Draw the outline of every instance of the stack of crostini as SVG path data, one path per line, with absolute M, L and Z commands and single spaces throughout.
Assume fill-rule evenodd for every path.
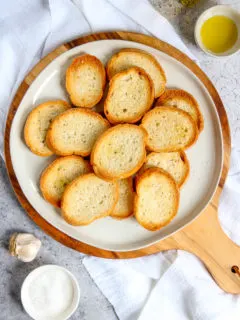
M 25 141 L 30 150 L 38 156 L 46 157 L 54 154 L 58 156 L 42 173 L 40 180 L 40 188 L 44 199 L 56 207 L 61 208 L 62 216 L 68 223 L 77 226 L 86 225 L 101 217 L 110 216 L 116 219 L 124 219 L 134 215 L 139 224 L 149 230 L 157 230 L 169 223 L 178 212 L 180 189 L 189 175 L 190 165 L 184 150 L 195 144 L 204 126 L 203 118 L 196 100 L 191 94 L 181 89 L 171 89 L 166 87 L 166 75 L 158 60 L 147 52 L 137 49 L 123 49 L 112 56 L 105 67 L 97 57 L 87 54 L 76 57 L 66 71 L 66 87 L 71 103 L 60 100 L 48 101 L 34 108 L 28 116 L 24 130 Z

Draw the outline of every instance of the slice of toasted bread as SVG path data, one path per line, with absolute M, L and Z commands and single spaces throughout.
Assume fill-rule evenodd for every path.
M 97 219 L 111 214 L 118 200 L 118 195 L 119 191 L 117 182 L 109 182 L 99 178 L 93 173 L 89 173 L 81 176 L 68 185 L 63 194 L 61 205 L 62 213 L 63 218 L 70 224 L 78 226 L 90 224 L 92 222 Z
M 144 172 L 147 169 L 152 167 L 156 167 L 161 169 L 169 173 L 174 179 L 178 186 L 179 187 L 181 187 L 186 180 L 189 174 L 190 167 L 189 162 L 186 155 L 184 151 L 181 151 L 177 152 L 165 152 L 157 153 L 153 152 L 147 155 L 146 161 L 140 171 L 140 174 Z
M 100 137 L 95 144 L 91 154 L 91 163 L 96 174 L 107 179 L 111 179 L 114 180 L 126 178 L 137 172 L 144 162 L 146 155 L 145 146 L 146 134 L 145 130 L 136 125 L 128 124 L 120 124 L 109 129 L 104 133 Z
M 141 119 L 145 112 L 149 110 L 153 102 L 154 98 L 154 89 L 152 81 L 145 71 L 143 69 L 136 67 L 131 68 L 116 74 L 111 80 L 109 89 L 107 97 L 104 104 L 104 111 L 106 116 L 111 123 L 134 123 Z
M 119 198 L 117 203 L 112 213 L 111 214 L 112 217 L 116 219 L 124 219 L 129 217 L 133 212 L 133 207 L 134 195 L 132 183 L 132 178 L 128 178 L 126 179 L 119 180 L 117 181 L 119 188 Z
M 175 89 L 167 89 L 158 99 L 156 102 L 156 106 L 171 106 L 176 107 L 189 113 L 196 122 L 198 127 L 199 131 L 202 131 L 204 126 L 204 122 L 203 117 L 200 111 L 199 106 L 195 98 L 189 93 L 183 90 Z
M 55 100 L 53 101 L 48 101 L 39 105 L 30 112 L 27 118 L 24 129 L 24 138 L 27 145 L 32 152 L 40 156 L 49 156 L 53 154 L 53 153 L 48 147 L 46 143 L 46 137 L 47 131 L 52 120 L 57 116 L 72 107 L 67 102 L 60 100 Z
M 186 112 L 177 108 L 173 107 L 156 107 L 144 115 L 141 126 L 146 130 L 148 134 L 147 143 L 146 142 L 147 147 L 150 151 L 161 152 L 168 152 L 179 151 L 182 149 L 186 149 L 192 145 L 197 139 L 198 135 L 198 129 L 196 123 L 190 115 Z
M 85 160 L 79 156 L 71 156 L 61 157 L 52 162 L 43 172 L 40 179 L 40 187 L 43 197 L 50 203 L 56 207 L 60 207 L 62 195 L 67 185 L 80 175 L 85 174 L 91 172 L 91 167 L 88 161 Z
M 96 140 L 103 132 L 109 128 L 109 123 L 99 114 L 88 109 L 77 108 L 73 108 L 70 110 L 65 112 L 59 116 L 54 119 L 51 124 L 47 133 L 47 142 L 50 148 L 58 155 L 62 155 L 62 156 L 75 154 L 76 155 L 86 156 L 89 155 Z
M 140 67 L 145 70 L 145 71 L 150 77 L 153 81 L 154 85 L 155 98 L 159 97 L 163 93 L 165 89 L 166 83 L 166 78 L 165 73 L 163 69 L 155 57 L 143 50 L 130 48 L 126 48 L 113 55 L 108 62 L 107 67 L 107 73 L 109 80 L 117 73 L 125 70 L 135 66 Z
M 167 173 L 158 168 L 148 168 L 137 180 L 136 191 L 136 195 L 134 203 L 134 214 L 136 218 L 140 225 L 149 230 L 154 231 L 158 230 L 169 223 L 173 219 L 177 212 L 179 204 L 179 190 L 173 178 Z
M 78 57 L 74 59 L 72 63 L 68 68 L 66 72 L 66 88 L 70 96 L 71 101 L 75 106 L 82 107 L 91 108 L 97 104 L 101 100 L 106 82 L 106 78 L 105 69 L 102 63 L 99 59 L 94 56 L 86 54 Z

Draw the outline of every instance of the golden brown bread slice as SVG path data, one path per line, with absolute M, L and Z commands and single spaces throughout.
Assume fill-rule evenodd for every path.
M 143 117 L 141 126 L 147 131 L 148 135 L 147 141 L 146 143 L 147 147 L 150 151 L 161 152 L 168 152 L 179 151 L 183 149 L 187 149 L 189 147 L 197 140 L 198 134 L 198 129 L 196 123 L 190 115 L 186 112 L 180 109 L 173 107 L 156 107 L 151 110 Z
M 167 89 L 158 99 L 156 102 L 156 106 L 171 106 L 176 107 L 189 113 L 193 118 L 196 121 L 199 131 L 202 131 L 204 126 L 204 122 L 203 117 L 200 111 L 198 103 L 194 97 L 189 93 L 183 90 L 177 89 Z
M 109 182 L 99 178 L 94 173 L 90 173 L 81 176 L 68 185 L 64 192 L 62 199 L 61 205 L 62 213 L 63 218 L 70 224 L 77 226 L 90 224 L 92 222 L 97 219 L 111 214 L 118 200 L 118 186 L 117 182 Z
M 178 186 L 179 187 L 181 187 L 186 180 L 189 174 L 190 167 L 189 162 L 186 155 L 184 151 L 181 151 L 177 152 L 163 152 L 157 153 L 153 152 L 147 155 L 146 161 L 140 171 L 140 174 L 144 172 L 147 169 L 152 167 L 156 167 L 161 169 L 169 173 L 174 179 Z
M 134 203 L 134 214 L 136 218 L 140 225 L 147 229 L 151 231 L 156 231 L 170 223 L 171 220 L 173 219 L 177 212 L 179 204 L 179 190 L 173 178 L 167 173 L 158 168 L 149 168 L 137 179 L 136 190 L 136 195 Z
M 88 161 L 84 160 L 82 157 L 73 155 L 72 156 L 60 157 L 53 161 L 43 172 L 40 179 L 40 188 L 43 196 L 48 202 L 57 207 L 60 207 L 62 195 L 67 185 L 80 175 L 85 174 L 91 172 L 91 167 Z
M 119 188 L 119 198 L 117 203 L 112 213 L 111 214 L 112 217 L 116 219 L 124 219 L 129 217 L 133 212 L 133 207 L 134 195 L 132 183 L 132 178 L 128 178 L 126 179 L 119 180 L 117 181 Z
M 121 50 L 117 53 L 112 56 L 107 65 L 107 73 L 109 80 L 117 73 L 125 70 L 135 66 L 144 69 L 145 71 L 150 77 L 153 81 L 154 85 L 155 98 L 159 97 L 163 93 L 165 89 L 166 83 L 166 78 L 164 70 L 154 56 L 145 51 L 139 49 L 131 48 L 127 48 Z
M 104 103 L 104 111 L 106 116 L 111 123 L 134 123 L 141 119 L 145 112 L 149 110 L 153 102 L 154 96 L 154 90 L 153 83 L 151 79 L 143 69 L 135 67 L 126 70 L 118 73 L 111 79 L 108 94 L 106 99 Z
M 120 124 L 109 129 L 104 133 L 100 137 L 95 144 L 91 154 L 91 163 L 96 174 L 107 179 L 114 180 L 126 178 L 137 172 L 144 162 L 146 155 L 145 147 L 146 133 L 144 129 L 136 125 L 128 124 Z
M 99 59 L 91 55 L 87 54 L 78 57 L 74 59 L 72 63 L 68 68 L 66 74 L 66 88 L 70 96 L 71 101 L 75 106 L 82 107 L 91 108 L 97 104 L 101 100 L 106 82 L 106 78 L 105 69 L 102 63 Z
M 25 124 L 24 131 L 24 138 L 27 145 L 32 152 L 40 156 L 49 156 L 53 154 L 53 153 L 48 147 L 46 143 L 46 137 L 47 131 L 52 120 L 57 116 L 72 107 L 67 102 L 60 100 L 54 100 L 52 101 L 48 101 L 39 105 L 32 110 L 29 114 Z
M 47 133 L 47 142 L 49 147 L 58 155 L 62 155 L 62 156 L 75 154 L 76 155 L 86 156 L 89 155 L 96 140 L 104 131 L 108 129 L 110 125 L 107 120 L 97 113 L 88 109 L 78 108 L 73 108 L 70 110 L 65 112 L 59 116 L 54 119 L 51 124 Z

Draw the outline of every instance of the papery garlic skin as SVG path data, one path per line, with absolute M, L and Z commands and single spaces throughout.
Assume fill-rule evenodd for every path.
M 33 261 L 36 257 L 40 249 L 41 245 L 41 241 L 31 234 L 25 233 L 15 233 L 11 236 L 9 246 L 9 250 L 12 256 L 15 256 L 20 260 L 24 262 L 29 262 Z

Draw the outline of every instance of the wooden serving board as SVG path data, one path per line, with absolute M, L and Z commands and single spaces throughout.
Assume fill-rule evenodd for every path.
M 227 116 L 221 100 L 215 88 L 211 82 L 201 69 L 188 57 L 177 49 L 166 43 L 152 37 L 140 34 L 125 32 L 110 32 L 89 35 L 60 46 L 40 61 L 25 78 L 18 90 L 11 105 L 7 119 L 5 135 L 5 153 L 7 169 L 13 188 L 20 203 L 37 225 L 56 240 L 69 247 L 84 253 L 100 257 L 116 259 L 129 258 L 133 258 L 151 254 L 165 250 L 174 249 L 181 249 L 192 253 L 199 257 L 204 263 L 220 287 L 227 292 L 236 294 L 240 292 L 240 273 L 238 273 L 238 266 L 240 266 L 240 247 L 233 243 L 223 232 L 219 224 L 217 211 L 219 199 L 227 174 L 229 166 L 230 150 L 231 145 L 230 140 L 230 131 Z M 24 195 L 16 178 L 11 161 L 9 144 L 12 121 L 20 103 L 30 85 L 33 81 L 46 66 L 59 55 L 74 47 L 89 42 L 106 39 L 118 39 L 138 42 L 149 46 L 159 50 L 169 55 L 183 64 L 197 76 L 206 88 L 214 101 L 221 123 L 224 145 L 224 163 L 220 181 L 216 192 L 211 202 L 202 214 L 189 225 L 168 238 L 148 247 L 139 250 L 126 252 L 113 252 L 100 249 L 91 246 L 74 239 L 60 231 L 43 219 L 39 213 L 33 208 Z

